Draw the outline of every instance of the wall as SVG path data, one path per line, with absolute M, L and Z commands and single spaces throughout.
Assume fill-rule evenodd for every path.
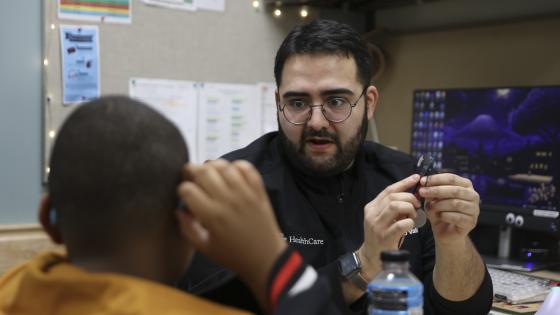
M 66 118 L 76 107 L 61 105 L 62 89 L 59 24 L 67 25 L 94 24 L 99 25 L 100 75 L 101 94 L 128 94 L 128 85 L 130 77 L 216 82 L 254 84 L 260 81 L 273 82 L 273 64 L 276 50 L 287 33 L 300 19 L 295 8 L 284 10 L 282 18 L 275 18 L 269 11 L 262 9 L 253 9 L 251 1 L 226 1 L 226 12 L 199 10 L 192 12 L 181 10 L 175 10 L 145 5 L 141 0 L 134 0 L 132 6 L 132 24 L 90 23 L 79 21 L 57 19 L 57 1 L 47 1 L 44 6 L 45 44 L 46 54 L 50 61 L 44 79 L 47 94 L 51 100 L 50 106 L 46 106 L 44 142 L 45 179 L 51 148 L 55 139 L 48 136 L 50 130 L 57 131 Z
M 387 69 L 377 84 L 381 96 L 376 112 L 376 119 L 380 140 L 384 144 L 397 147 L 403 151 L 409 152 L 412 114 L 412 93 L 414 89 L 505 86 L 560 85 L 560 43 L 558 39 L 560 28 L 560 18 L 545 19 L 451 30 L 395 35 L 390 35 L 383 45 L 388 57 Z
M 0 1 L 0 225 L 25 222 L 35 222 L 37 207 L 41 191 L 41 140 L 42 126 L 41 95 L 41 1 L 33 0 L 19 0 L 15 1 Z
M 135 76 L 168 79 L 177 79 L 234 83 L 253 83 L 273 80 L 273 64 L 275 52 L 281 41 L 293 25 L 301 21 L 294 10 L 287 10 L 280 19 L 273 18 L 269 12 L 253 9 L 250 1 L 226 0 L 226 12 L 199 11 L 195 12 L 177 11 L 146 6 L 139 0 L 134 0 L 132 7 L 132 25 L 100 24 L 101 94 L 128 93 L 128 77 Z M 60 73 L 58 29 L 50 31 L 50 24 L 97 24 L 78 21 L 58 20 L 56 16 L 56 1 L 49 0 L 0 1 L 0 50 L 1 54 L 0 81 L 0 137 L 1 141 L 0 172 L 0 225 L 36 222 L 36 210 L 42 188 L 41 184 L 43 176 L 42 155 L 50 146 L 50 140 L 44 133 L 42 93 L 41 83 L 46 86 L 46 94 L 53 97 L 53 106 L 60 106 Z M 46 79 L 42 82 L 42 25 L 49 26 L 44 30 L 47 55 L 55 54 L 54 58 L 50 60 Z M 47 113 L 51 123 L 61 124 L 70 110 L 61 110 Z M 43 141 L 48 141 L 43 151 Z

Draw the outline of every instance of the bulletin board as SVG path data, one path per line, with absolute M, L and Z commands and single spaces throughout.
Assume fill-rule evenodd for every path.
M 294 12 L 286 11 L 281 18 L 276 18 L 262 7 L 254 8 L 250 0 L 226 0 L 224 11 L 201 10 L 191 11 L 151 6 L 140 0 L 130 0 L 130 23 L 113 23 L 109 21 L 83 21 L 59 18 L 57 0 L 43 0 L 44 26 L 43 54 L 45 63 L 43 77 L 44 101 L 44 179 L 47 179 L 50 151 L 58 130 L 64 120 L 78 105 L 64 105 L 62 101 L 62 82 L 60 25 L 72 25 L 95 26 L 99 29 L 99 70 L 100 94 L 128 94 L 130 78 L 146 78 L 203 82 L 216 82 L 242 84 L 256 84 L 260 82 L 274 82 L 273 69 L 275 53 L 282 40 L 292 27 L 303 20 Z

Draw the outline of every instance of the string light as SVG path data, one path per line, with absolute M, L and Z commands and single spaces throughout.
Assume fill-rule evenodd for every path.
M 54 30 L 55 28 L 55 24 L 51 24 L 51 29 Z
M 257 9 L 258 7 L 259 9 L 260 3 L 258 0 L 254 0 L 253 2 L 252 0 L 252 4 L 253 8 Z
M 279 9 L 275 9 L 274 12 L 274 16 L 276 17 L 280 17 L 282 15 L 282 11 Z
M 46 169 L 46 173 L 49 174 L 50 172 L 50 167 L 47 167 Z
M 52 131 L 49 131 L 49 136 L 51 139 L 55 137 L 56 133 L 54 130 L 50 130 Z
M 301 17 L 304 18 L 306 18 L 307 17 L 309 12 L 308 11 L 304 6 L 302 9 L 301 7 L 300 13 L 299 11 Z
M 43 62 L 44 66 L 48 66 L 49 62 L 48 63 L 48 59 L 45 58 Z

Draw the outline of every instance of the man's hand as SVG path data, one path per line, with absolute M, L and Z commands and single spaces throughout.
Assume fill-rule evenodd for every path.
M 453 174 L 445 173 L 421 178 L 421 185 L 426 187 L 421 187 L 418 194 L 426 200 L 425 205 L 427 216 L 431 223 L 434 235 L 435 241 L 441 245 L 452 245 L 464 241 L 468 234 L 476 225 L 479 214 L 479 195 L 474 189 L 470 180 Z
M 282 239 L 280 230 L 275 219 L 272 208 L 259 173 L 251 164 L 245 161 L 228 162 L 224 160 L 218 160 L 199 165 L 189 164 L 185 166 L 185 180 L 178 188 L 179 195 L 188 208 L 188 212 L 181 211 L 177 213 L 182 230 L 194 246 L 198 250 L 211 259 L 237 272 L 241 279 L 246 282 L 262 305 L 266 308 L 266 283 L 273 264 L 287 246 L 286 242 Z
M 453 174 L 438 174 L 420 179 L 423 187 L 419 190 L 420 196 L 426 199 L 425 205 L 427 216 L 431 223 L 434 236 L 436 251 L 436 262 L 433 274 L 433 280 L 434 286 L 438 293 L 448 300 L 459 301 L 468 299 L 476 292 L 483 280 L 485 273 L 484 263 L 469 239 L 468 234 L 476 225 L 479 213 L 479 195 L 473 188 L 472 184 L 469 180 Z
M 380 253 L 385 250 L 389 250 L 398 249 L 399 239 L 408 231 L 414 227 L 414 222 L 413 220 L 416 216 L 416 209 L 420 207 L 420 203 L 416 197 L 411 193 L 407 192 L 417 184 L 420 179 L 419 175 L 415 174 L 391 185 L 386 188 L 372 201 L 364 207 L 364 242 L 358 251 L 358 255 L 362 263 L 362 276 L 367 280 L 371 280 L 374 276 L 381 268 Z M 352 302 L 364 294 L 348 283 L 343 284 L 345 296 L 347 302 Z

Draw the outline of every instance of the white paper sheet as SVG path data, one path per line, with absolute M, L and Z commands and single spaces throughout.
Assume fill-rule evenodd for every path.
M 221 11 L 221 12 L 225 11 L 225 0 L 196 0 L 195 7 L 196 5 L 196 9 L 206 10 L 217 11 Z
M 260 102 L 262 110 L 262 130 L 264 134 L 269 132 L 278 130 L 276 101 L 275 98 L 276 84 L 271 82 L 261 82 L 257 84 L 258 92 L 258 98 Z
M 188 146 L 190 162 L 198 162 L 197 142 L 198 116 L 197 102 L 198 94 L 197 83 L 190 81 L 166 80 L 158 79 L 136 78 L 129 79 L 129 95 L 148 104 L 158 111 L 175 124 L 181 132 Z
M 191 11 L 195 11 L 196 9 L 195 0 L 142 0 L 145 4 L 155 6 L 162 7 L 170 9 L 175 9 Z
M 199 128 L 198 133 L 199 155 L 199 161 L 204 161 L 210 159 L 215 159 L 230 151 L 244 147 L 262 134 L 261 121 L 261 109 L 257 97 L 257 89 L 256 85 L 237 84 L 203 83 L 199 92 Z

